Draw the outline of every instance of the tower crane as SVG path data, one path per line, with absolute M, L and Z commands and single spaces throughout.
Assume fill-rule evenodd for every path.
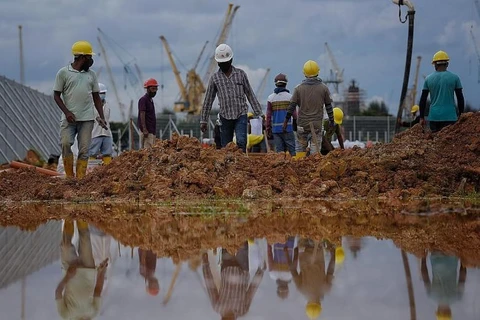
M 331 78 L 326 80 L 325 83 L 332 83 L 334 86 L 335 93 L 339 94 L 339 84 L 343 83 L 343 75 L 344 69 L 340 69 L 339 65 L 338 65 L 333 53 L 330 49 L 327 42 L 325 42 L 325 48 L 326 50 L 333 67 L 333 70 L 330 70 L 330 76 Z
M 231 3 L 229 3 L 226 13 L 225 17 L 220 34 L 216 42 L 215 47 L 223 43 L 227 40 L 232 24 L 235 15 L 240 6 L 235 6 Z M 213 54 L 209 59 L 209 63 L 207 68 L 206 73 L 203 79 L 204 83 L 208 83 L 209 79 L 211 75 L 214 71 L 217 64 L 214 58 Z
M 470 30 L 470 33 L 474 46 L 477 58 L 478 66 L 478 78 L 477 82 L 480 83 L 480 51 L 477 44 L 476 39 L 473 32 L 473 25 Z
M 132 66 L 132 64 L 136 64 L 136 58 L 129 54 L 126 50 L 107 35 L 98 27 L 99 37 L 97 37 L 107 41 L 110 45 L 110 48 L 123 66 L 123 73 L 129 84 L 133 94 L 137 98 L 143 94 L 143 83 L 134 71 L 133 68 L 138 68 L 138 66 Z M 130 60 L 127 62 L 124 58 L 125 54 L 130 56 Z M 130 111 L 125 116 L 129 118 L 131 116 Z M 126 82 L 124 88 L 128 93 L 127 88 L 127 83 Z M 120 49 L 124 53 L 123 55 L 119 53 Z
M 267 68 L 265 74 L 260 83 L 256 91 L 257 100 L 258 99 L 262 96 L 266 86 L 266 82 L 269 74 L 270 72 L 270 68 Z
M 101 51 L 101 53 L 105 62 L 106 69 L 111 83 L 118 106 L 121 115 L 122 121 L 122 122 L 126 122 L 127 121 L 126 112 L 126 105 L 121 101 L 116 85 L 107 55 L 104 47 L 100 37 L 98 35 L 97 38 Z

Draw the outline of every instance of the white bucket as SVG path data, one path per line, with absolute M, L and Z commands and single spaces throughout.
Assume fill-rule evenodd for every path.
M 254 135 L 262 135 L 262 120 L 260 119 L 251 119 L 250 122 L 251 130 L 251 134 Z

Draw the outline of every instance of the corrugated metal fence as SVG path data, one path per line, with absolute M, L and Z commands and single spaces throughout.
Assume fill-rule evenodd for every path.
M 0 75 L 0 163 L 4 163 L 16 159 L 24 159 L 27 149 L 33 149 L 39 152 L 46 161 L 50 153 L 60 154 L 59 137 L 59 124 L 61 112 L 54 102 L 53 97 L 42 93 L 28 87 L 22 85 Z

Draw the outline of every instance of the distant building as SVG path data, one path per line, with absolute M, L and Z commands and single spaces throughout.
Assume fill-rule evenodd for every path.
M 343 110 L 345 115 L 349 116 L 358 115 L 365 107 L 365 98 L 366 94 L 365 90 L 361 89 L 356 85 L 356 82 L 353 78 L 348 88 L 344 92 L 345 101 L 345 105 Z

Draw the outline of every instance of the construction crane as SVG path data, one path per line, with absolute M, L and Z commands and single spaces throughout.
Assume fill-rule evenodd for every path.
M 477 82 L 480 83 L 480 51 L 478 47 L 476 39 L 473 32 L 473 26 L 472 24 L 470 31 L 470 33 L 474 46 L 477 58 L 478 66 L 478 78 Z
M 121 100 L 117 89 L 115 80 L 112 72 L 107 54 L 100 37 L 98 36 L 97 35 L 97 40 L 99 44 L 101 51 L 101 53 L 105 62 L 106 69 L 111 83 L 118 106 L 121 115 L 122 121 L 123 123 L 127 122 L 126 111 L 126 106 Z
M 221 44 L 226 42 L 229 33 L 231 28 L 234 17 L 236 13 L 240 6 L 235 6 L 231 3 L 229 3 L 226 13 L 225 17 L 220 34 L 216 42 L 215 48 L 216 47 Z M 217 65 L 217 63 L 214 58 L 214 54 L 209 57 L 209 63 L 205 75 L 203 79 L 204 83 L 208 83 L 209 79 L 211 75 L 214 71 Z
M 134 95 L 135 99 L 144 94 L 143 89 L 143 82 L 139 77 L 142 75 L 138 73 L 139 68 L 136 64 L 136 59 L 121 46 L 117 43 L 110 37 L 103 32 L 100 28 L 97 28 L 98 32 L 102 39 L 107 41 L 110 46 L 110 48 L 123 66 L 123 73 L 130 86 L 130 88 L 133 92 L 129 91 Z M 128 93 L 127 81 L 125 82 L 124 89 Z M 124 57 L 128 55 L 130 60 L 126 61 Z M 126 115 L 130 118 L 131 114 Z M 138 69 L 136 72 L 132 69 Z M 123 53 L 122 55 L 120 52 L 121 50 Z
M 256 91 L 256 93 L 257 99 L 261 99 L 261 97 L 263 94 L 266 86 L 266 82 L 269 74 L 270 72 L 270 68 L 267 68 L 265 74 L 260 83 Z
M 343 74 L 344 70 L 340 68 L 338 64 L 337 63 L 332 51 L 330 49 L 327 42 L 325 42 L 325 48 L 326 50 L 333 67 L 334 68 L 330 70 L 330 79 L 325 80 L 325 83 L 332 83 L 334 86 L 335 93 L 339 94 L 339 85 L 344 82 L 343 81 Z
M 418 81 L 419 73 L 421 60 L 422 58 L 421 56 L 417 56 L 417 62 L 416 69 L 415 73 L 413 86 L 411 94 L 412 98 L 412 105 L 414 105 L 416 104 L 416 100 Z

